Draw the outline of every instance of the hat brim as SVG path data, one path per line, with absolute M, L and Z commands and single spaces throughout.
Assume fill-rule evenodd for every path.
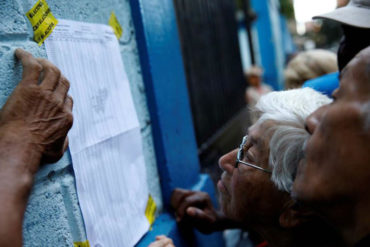
M 347 6 L 345 7 L 339 8 L 331 12 L 316 16 L 313 17 L 313 19 L 327 19 L 336 21 L 341 23 L 360 28 L 370 28 L 370 9 L 366 8 L 362 8 L 354 6 Z

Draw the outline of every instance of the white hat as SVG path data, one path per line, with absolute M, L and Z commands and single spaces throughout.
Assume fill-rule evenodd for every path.
M 351 0 L 347 6 L 339 8 L 331 12 L 313 17 L 314 20 L 320 18 L 333 20 L 347 25 L 356 27 L 361 28 L 370 28 L 370 0 Z

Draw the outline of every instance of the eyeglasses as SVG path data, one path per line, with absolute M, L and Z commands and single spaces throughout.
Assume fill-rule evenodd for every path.
M 243 161 L 244 155 L 244 147 L 247 141 L 248 137 L 248 135 L 247 135 L 243 137 L 242 142 L 239 148 L 237 155 L 236 163 L 235 164 L 235 168 L 237 168 L 239 163 L 252 167 L 256 169 L 258 169 L 267 173 L 272 173 L 272 171 L 250 163 Z

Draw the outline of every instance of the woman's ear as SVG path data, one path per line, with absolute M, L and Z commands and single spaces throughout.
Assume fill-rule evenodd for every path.
M 285 207 L 281 214 L 280 213 L 279 222 L 281 227 L 286 228 L 292 228 L 297 227 L 303 224 L 313 220 L 315 217 L 316 219 L 316 214 L 310 209 L 304 206 L 300 205 L 293 201 L 290 201 Z

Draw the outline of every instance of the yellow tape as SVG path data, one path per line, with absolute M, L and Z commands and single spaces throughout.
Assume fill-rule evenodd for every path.
M 89 242 L 87 239 L 85 242 L 74 242 L 74 247 L 90 247 Z
M 34 34 L 34 39 L 38 44 L 40 47 L 44 41 L 51 33 L 55 27 L 57 25 L 58 21 L 53 15 L 48 5 L 45 0 L 38 0 L 34 6 L 26 13 L 26 15 L 30 22 L 33 28 Z
M 114 13 L 115 12 L 111 12 L 111 14 L 109 20 L 109 25 L 112 27 L 117 38 L 118 40 L 122 36 L 123 30 Z
M 156 206 L 155 202 L 150 194 L 149 196 L 145 212 L 145 215 L 148 220 L 150 225 L 152 225 L 155 219 Z

